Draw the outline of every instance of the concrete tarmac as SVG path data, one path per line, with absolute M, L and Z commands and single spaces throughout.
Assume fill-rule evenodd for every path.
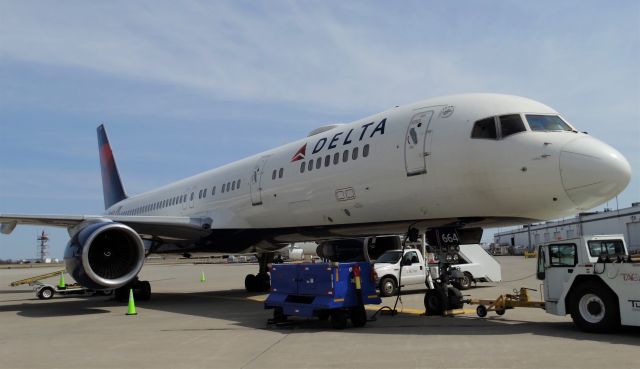
M 349 367 L 384 368 L 639 368 L 640 330 L 627 328 L 616 334 L 603 335 L 582 333 L 574 326 L 569 317 L 556 317 L 535 309 L 514 309 L 499 317 L 493 313 L 481 320 L 473 314 L 454 317 L 428 317 L 417 314 L 423 310 L 423 289 L 405 290 L 397 309 L 405 311 L 395 316 L 381 316 L 364 327 L 336 331 L 326 322 L 298 319 L 286 326 L 268 326 L 267 321 L 273 314 L 261 306 L 266 295 L 244 293 L 243 284 L 245 274 L 257 272 L 256 264 L 182 265 L 148 265 L 141 271 L 141 279 L 151 281 L 153 293 L 152 300 L 136 303 L 138 316 L 126 316 L 127 306 L 108 297 L 72 297 L 56 296 L 50 300 L 38 300 L 28 286 L 8 288 L 11 281 L 46 272 L 50 269 L 0 269 L 0 368 L 345 368 Z M 539 289 L 539 282 L 534 278 L 535 260 L 518 257 L 497 257 L 503 268 L 503 283 L 481 285 L 464 293 L 474 298 L 493 298 L 522 286 Z M 392 306 L 396 298 L 385 298 L 383 304 Z M 200 283 L 201 272 L 205 273 L 207 281 Z

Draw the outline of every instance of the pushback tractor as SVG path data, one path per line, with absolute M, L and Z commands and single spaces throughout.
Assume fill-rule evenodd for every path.
M 629 255 L 622 235 L 597 235 L 552 242 L 540 246 L 538 252 L 537 276 L 544 284 L 545 309 L 547 313 L 558 315 L 570 314 L 574 322 L 580 329 L 591 332 L 614 332 L 620 325 L 631 326 L 640 326 L 640 260 Z

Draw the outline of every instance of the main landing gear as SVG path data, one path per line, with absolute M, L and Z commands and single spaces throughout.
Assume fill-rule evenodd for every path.
M 274 257 L 274 253 L 263 253 L 258 255 L 259 267 L 259 271 L 257 275 L 250 274 L 245 277 L 245 288 L 247 292 L 268 292 L 270 289 L 270 277 L 268 273 L 268 269 L 269 264 L 273 262 Z
M 115 289 L 114 295 L 116 300 L 122 302 L 128 301 L 129 295 L 129 291 L 132 290 L 133 291 L 134 299 L 138 301 L 146 301 L 150 299 L 151 295 L 151 287 L 149 281 L 140 281 L 137 278 L 125 285 L 119 288 Z

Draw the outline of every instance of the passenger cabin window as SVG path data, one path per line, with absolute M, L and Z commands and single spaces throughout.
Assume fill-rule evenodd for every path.
M 209 189 L 205 188 L 203 191 L 203 198 L 206 198 L 207 194 L 207 190 Z
M 336 152 L 334 155 L 333 162 L 334 165 L 337 165 L 339 163 L 340 157 L 340 153 Z
M 363 149 L 362 154 L 363 157 L 367 157 L 369 153 L 369 144 L 365 144 L 367 145 L 364 145 Z
M 239 178 L 237 181 L 237 186 L 236 186 L 239 190 L 241 182 L 241 181 Z M 281 170 L 282 172 L 282 169 Z
M 216 191 L 216 186 L 213 186 L 211 193 L 213 197 L 214 196 Z
M 276 178 L 276 174 L 277 172 L 275 168 L 272 173 L 272 180 L 275 180 Z
M 231 189 L 234 190 L 235 190 L 236 182 L 234 181 L 233 180 Z
M 303 160 L 301 163 L 300 169 L 300 173 L 304 173 L 305 172 L 306 164 Z
M 497 139 L 496 129 L 494 116 L 490 118 L 487 118 L 476 122 L 472 131 L 471 137 L 475 139 Z
M 352 155 L 352 160 L 356 160 L 358 157 L 358 147 L 354 147 L 356 148 L 353 148 Z
M 278 177 L 281 178 L 283 177 L 283 170 L 284 172 L 283 168 L 280 168 L 279 171 Z M 238 188 L 240 184 L 240 180 L 238 180 Z
M 320 169 L 322 165 L 322 158 L 317 158 L 316 163 L 316 169 Z
M 307 171 L 308 169 L 308 171 L 312 171 L 313 169 L 313 159 L 310 159 L 308 163 Z
M 510 135 L 520 132 L 527 131 L 521 117 L 519 114 L 513 114 L 511 115 L 505 115 L 499 117 L 501 130 L 501 134 L 502 138 L 504 138 Z
M 344 150 L 343 155 L 342 161 L 345 162 L 347 162 L 349 157 L 349 150 Z
M 324 166 L 327 167 L 330 165 L 331 161 L 331 157 L 330 155 L 326 155 L 325 158 L 325 162 Z
M 574 131 L 571 127 L 558 116 L 552 115 L 539 115 L 527 114 L 526 118 L 532 131 Z

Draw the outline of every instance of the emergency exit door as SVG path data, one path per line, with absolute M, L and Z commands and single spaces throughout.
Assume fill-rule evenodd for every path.
M 429 137 L 430 133 L 429 126 L 434 111 L 423 111 L 413 116 L 407 129 L 405 140 L 405 163 L 407 176 L 413 176 L 427 173 L 427 158 L 430 154 L 429 151 L 430 141 Z

